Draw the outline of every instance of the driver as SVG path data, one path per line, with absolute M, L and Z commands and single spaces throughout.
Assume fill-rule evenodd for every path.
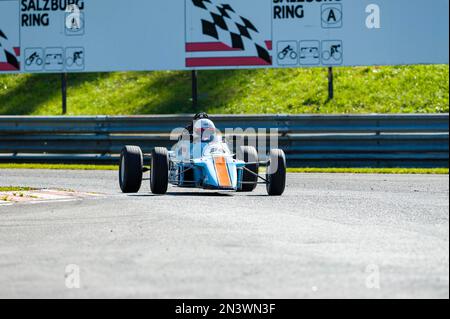
M 186 144 L 180 148 L 180 152 L 179 156 L 183 156 L 183 158 L 187 159 L 198 158 L 202 156 L 206 148 L 211 145 L 217 142 L 220 143 L 221 139 L 221 136 L 215 125 L 208 117 L 207 113 L 199 113 L 194 117 L 192 122 L 188 123 L 179 138 L 179 141 L 183 141 L 190 144 L 189 148 Z
M 193 127 L 193 138 L 194 142 L 209 143 L 210 143 L 216 140 L 216 128 L 214 124 L 211 120 L 207 119 L 200 119 L 196 121 L 195 120 Z
M 213 122 L 209 118 L 207 113 L 202 112 L 195 115 L 192 122 L 188 123 L 180 139 L 184 138 L 184 136 L 189 135 L 190 137 L 191 143 L 195 141 L 195 142 L 200 141 L 206 143 L 212 142 L 217 138 L 216 128 Z

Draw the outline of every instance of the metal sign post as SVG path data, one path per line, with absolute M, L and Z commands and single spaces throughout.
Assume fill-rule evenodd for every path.
M 197 110 L 198 108 L 198 72 L 195 70 L 194 69 L 191 73 L 192 83 L 192 104 L 193 110 Z
M 328 101 L 330 101 L 334 99 L 334 78 L 333 69 L 334 68 L 330 67 L 328 69 Z
M 62 73 L 61 76 L 61 80 L 62 106 L 62 114 L 65 115 L 67 114 L 67 73 Z

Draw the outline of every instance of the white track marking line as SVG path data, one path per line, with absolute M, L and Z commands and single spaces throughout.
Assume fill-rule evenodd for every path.
M 2 202 L 4 203 L 0 202 L 0 207 L 3 206 L 10 206 L 14 204 L 10 202 Z
M 16 204 L 29 205 L 44 204 L 57 203 L 61 203 L 72 202 L 81 201 L 84 199 L 63 199 L 59 200 L 46 200 L 38 201 L 40 200 L 26 202 L 18 203 Z

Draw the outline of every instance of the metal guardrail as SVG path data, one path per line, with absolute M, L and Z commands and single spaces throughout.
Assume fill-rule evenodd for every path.
M 286 151 L 289 165 L 304 167 L 449 167 L 449 114 L 412 115 L 251 115 L 211 116 L 218 127 L 223 131 L 227 128 L 259 128 L 264 129 L 277 128 L 280 134 L 279 146 Z M 129 144 L 141 146 L 145 152 L 150 152 L 153 147 L 158 146 L 170 147 L 174 142 L 169 140 L 168 135 L 174 128 L 183 127 L 192 119 L 192 115 L 163 116 L 113 117 L 108 116 L 88 117 L 26 117 L 16 116 L 0 117 L 0 162 L 68 162 L 117 163 L 117 156 L 123 146 Z

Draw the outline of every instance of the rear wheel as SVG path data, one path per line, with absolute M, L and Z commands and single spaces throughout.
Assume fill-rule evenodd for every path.
M 168 186 L 168 182 L 169 164 L 168 152 L 166 148 L 157 147 L 153 150 L 152 154 L 151 163 L 151 176 L 150 180 L 151 188 L 152 193 L 159 195 L 163 195 L 167 193 Z
M 245 166 L 246 170 L 244 169 L 242 182 L 243 182 L 240 192 L 250 192 L 254 191 L 257 186 L 258 178 L 257 174 L 259 173 L 259 160 L 257 151 L 255 147 L 247 146 L 242 146 L 241 149 L 240 159 L 247 163 Z
M 284 193 L 286 184 L 286 158 L 285 153 L 279 149 L 275 149 L 271 151 L 269 157 L 269 164 L 267 168 L 267 178 L 268 182 L 267 187 L 267 191 L 270 196 L 280 196 Z
M 143 156 L 142 152 L 140 148 L 136 146 L 125 146 L 121 152 L 119 174 L 119 179 L 120 187 L 123 193 L 137 193 L 140 188 L 142 183 L 143 169 Z

